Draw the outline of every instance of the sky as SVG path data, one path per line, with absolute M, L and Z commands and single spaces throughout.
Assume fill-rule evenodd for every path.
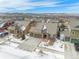
M 9 13 L 79 13 L 79 0 L 0 0 L 0 12 L 4 13 L 8 12 Z

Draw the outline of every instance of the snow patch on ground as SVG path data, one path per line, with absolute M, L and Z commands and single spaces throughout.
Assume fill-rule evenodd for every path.
M 30 54 L 30 52 L 24 51 L 17 48 L 12 47 L 7 45 L 0 45 L 0 59 L 21 59 L 22 57 Z
M 64 59 L 64 55 L 57 54 L 49 52 L 43 51 L 45 53 L 41 55 L 40 53 L 33 51 L 35 52 L 30 52 L 26 51 L 13 47 L 6 45 L 0 45 L 0 59 Z
M 64 55 L 53 53 L 52 52 L 46 52 L 46 51 L 43 51 L 45 53 L 41 55 L 41 54 L 35 51 L 32 52 L 22 50 L 17 47 L 19 45 L 19 43 L 22 44 L 23 41 L 18 41 L 18 39 L 16 39 L 14 37 L 12 37 L 11 36 L 8 39 L 11 39 L 10 41 L 9 40 L 5 42 L 5 44 L 0 45 L 0 59 L 64 59 Z M 53 45 L 53 49 L 59 49 L 59 47 L 56 47 L 57 46 L 61 45 L 61 44 L 58 44 L 56 43 Z M 27 40 L 29 37 L 27 36 Z M 48 47 L 48 48 L 51 48 L 51 47 Z M 60 50 L 62 50 L 61 48 Z M 57 45 L 55 46 L 55 45 Z M 17 42 L 18 42 L 18 43 Z M 46 47 L 46 46 L 45 46 Z M 55 47 L 54 46 L 55 46 Z M 56 48 L 55 48 L 56 47 Z
M 62 41 L 57 40 L 53 45 L 49 46 L 45 45 L 48 43 L 44 42 L 41 42 L 39 45 L 39 47 L 44 47 L 50 49 L 56 50 L 57 51 L 64 52 L 64 45 Z

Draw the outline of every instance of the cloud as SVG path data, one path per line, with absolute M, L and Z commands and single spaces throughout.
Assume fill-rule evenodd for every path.
M 77 3 L 75 3 L 71 5 L 66 8 L 65 12 L 72 13 L 79 13 L 79 2 Z
M 57 5 L 55 4 L 60 2 L 51 1 L 53 2 L 46 0 L 48 1 L 42 1 L 38 2 L 40 1 L 36 2 L 31 2 L 31 0 L 25 0 L 27 1 L 23 0 L 0 0 L 0 8 L 7 8 L 14 7 L 15 8 L 16 6 L 17 9 L 20 8 L 18 9 L 23 8 L 28 9 L 38 6 L 39 7 L 40 6 L 45 7 L 49 7 L 53 6 L 51 7 L 55 6 Z
M 48 12 L 70 12 L 70 11 L 74 11 L 74 12 L 77 11 L 78 12 L 78 9 L 79 9 L 79 2 L 78 3 L 74 3 L 75 4 L 71 3 L 71 4 L 67 4 L 66 2 L 65 4 L 63 3 L 64 1 L 61 0 L 40 0 L 40 1 L 34 1 L 34 2 L 32 0 L 0 0 L 0 12 L 24 12 L 28 10 L 33 10 L 32 13 L 34 11 L 40 12 L 40 11 L 35 10 L 35 9 L 38 9 L 39 7 L 43 7 L 43 8 L 51 8 L 52 9 L 52 11 L 48 10 Z M 47 12 L 47 11 L 43 10 L 43 12 Z M 62 9 L 59 11 L 58 8 Z M 55 9 L 54 8 L 56 8 L 57 10 L 55 11 Z M 34 9 L 34 10 L 33 9 Z M 41 10 L 41 9 L 40 9 Z
M 22 11 L 30 9 L 33 9 L 37 7 L 51 7 L 51 4 L 53 8 L 54 7 L 56 6 L 56 3 L 59 3 L 54 1 L 52 2 L 48 0 L 44 1 L 40 1 L 39 3 L 39 1 L 35 2 L 32 2 L 32 0 L 0 0 L 0 12 L 13 12 L 11 11 L 15 12 L 17 10 L 18 11 Z
M 25 5 L 28 4 L 29 0 L 0 0 L 0 12 L 15 12 L 17 9 L 17 11 L 21 10 L 32 9 L 33 7 Z

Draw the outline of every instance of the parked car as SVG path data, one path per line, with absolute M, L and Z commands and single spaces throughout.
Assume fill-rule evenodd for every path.
M 79 43 L 75 43 L 75 45 L 74 43 L 76 51 L 79 51 Z
M 0 37 L 4 37 L 4 36 L 8 35 L 8 32 L 0 32 Z

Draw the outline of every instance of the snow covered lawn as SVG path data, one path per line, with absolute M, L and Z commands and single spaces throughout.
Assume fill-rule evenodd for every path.
M 64 55 L 54 53 L 50 52 L 43 51 L 45 54 L 42 55 L 38 53 L 35 51 L 32 52 L 26 51 L 23 50 L 18 48 L 19 43 L 21 44 L 22 44 L 23 41 L 20 41 L 22 42 L 18 41 L 16 41 L 18 40 L 12 37 L 8 37 L 13 39 L 9 40 L 11 41 L 6 41 L 5 44 L 0 45 L 0 59 L 64 59 Z M 56 49 L 54 50 L 58 49 L 58 51 L 64 51 L 63 50 L 63 48 L 59 48 L 59 46 L 62 44 L 58 43 L 60 41 L 56 42 L 54 43 L 56 44 L 54 44 L 52 49 Z M 40 46 L 44 46 L 44 47 L 51 48 L 53 46 L 47 46 L 49 47 L 45 46 L 44 45 L 45 44 L 40 44 Z M 29 38 L 28 36 L 27 38 Z M 17 42 L 19 42 L 18 44 Z M 59 50 L 59 49 L 60 49 L 61 50 Z
M 24 51 L 17 48 L 12 47 L 10 46 L 4 45 L 0 45 L 0 59 L 21 59 L 23 56 L 30 55 L 30 52 Z
M 14 46 L 4 45 L 0 45 L 0 59 L 64 59 L 64 55 L 57 54 L 49 52 L 42 51 L 46 54 L 44 54 L 42 55 L 36 52 L 31 52 L 22 50 L 18 48 L 12 47 Z

